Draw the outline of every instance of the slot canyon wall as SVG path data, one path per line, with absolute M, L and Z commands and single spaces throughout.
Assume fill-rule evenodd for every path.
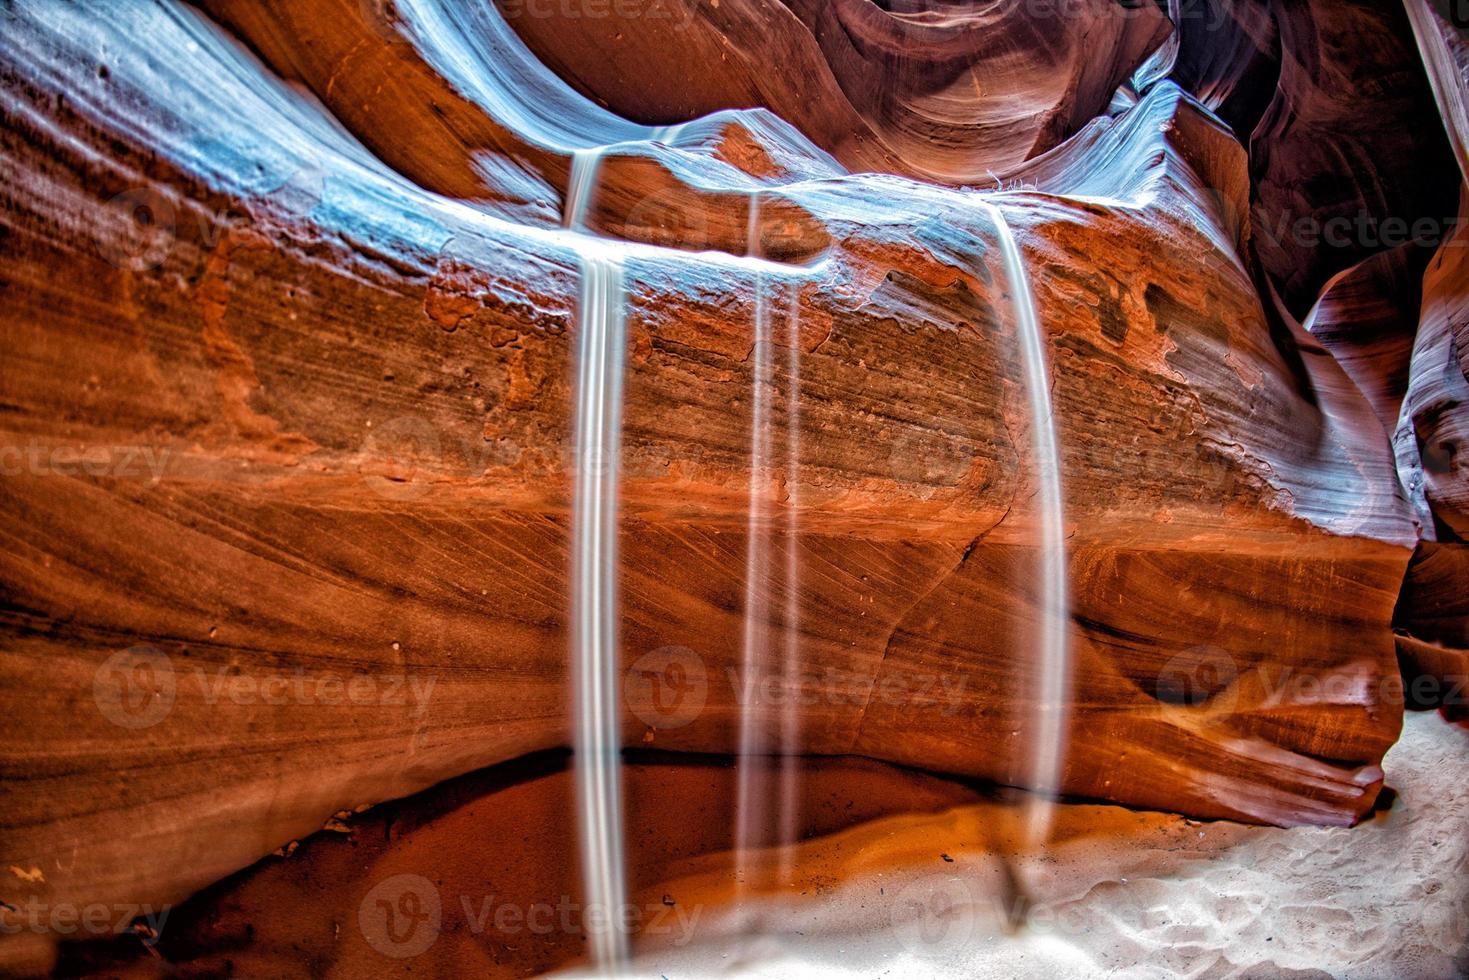
M 1073 663 L 1061 790 L 1075 796 L 1261 824 L 1352 824 L 1374 806 L 1405 707 L 1439 707 L 1469 668 L 1469 266 L 1463 174 L 1469 171 L 1469 43 L 1439 4 L 1330 0 L 1077 1 L 1061 20 L 1044 4 L 966 6 L 905 0 L 647 2 L 639 18 L 562 17 L 566 5 L 450 0 L 163 0 L 105 5 L 34 0 L 1 4 L 0 447 L 0 595 L 0 858 L 7 901 L 174 903 L 350 810 L 531 752 L 570 744 L 569 592 L 578 292 L 587 237 L 616 249 L 627 294 L 619 541 L 626 746 L 732 753 L 745 710 L 774 732 L 780 711 L 740 696 L 751 500 L 771 516 L 793 575 L 771 577 L 760 642 L 797 641 L 798 669 L 755 681 L 801 700 L 800 752 L 864 757 L 1020 785 L 1037 715 L 1038 484 L 1015 298 L 1030 289 L 1042 327 L 1061 459 Z M 603 148 L 582 232 L 565 228 L 576 157 Z M 756 466 L 750 435 L 757 404 L 768 404 L 773 453 Z M 757 294 L 771 329 L 769 370 L 757 372 Z M 1003 262 L 1004 231 L 1020 245 L 1025 282 Z M 688 685 L 672 705 L 658 685 L 673 666 Z M 0 962 L 30 941 L 0 936 Z

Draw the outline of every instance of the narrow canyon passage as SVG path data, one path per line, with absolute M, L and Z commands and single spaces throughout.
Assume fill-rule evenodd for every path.
M 618 0 L 16 0 L 0 5 L 0 331 L 0 700 L 0 974 L 25 976 L 742 975 L 1450 977 L 1469 974 L 1468 689 L 1469 665 L 1469 263 L 1469 19 L 1439 0 L 1017 0 Z

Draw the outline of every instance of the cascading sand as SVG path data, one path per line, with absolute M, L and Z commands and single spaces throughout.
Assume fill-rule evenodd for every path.
M 998 206 L 981 198 L 977 203 L 993 218 L 1015 316 L 1031 424 L 1033 463 L 1038 485 L 1038 509 L 1040 540 L 1039 638 L 1037 649 L 1034 733 L 1024 785 L 1033 792 L 1027 797 L 1026 846 L 1032 850 L 1043 846 L 1049 833 L 1064 760 L 1072 670 L 1068 631 L 1069 601 L 1060 460 L 1044 343 L 1032 289 L 1021 253 L 1008 222 Z
M 605 911 L 600 928 L 588 929 L 593 964 L 613 969 L 628 958 L 627 936 L 612 913 L 624 907 L 627 893 L 621 781 L 619 619 L 617 580 L 618 491 L 625 346 L 625 319 L 622 260 L 613 244 L 586 237 L 577 242 L 582 267 L 576 355 L 575 478 L 573 513 L 573 615 L 574 741 L 582 877 L 587 904 Z M 574 153 L 566 221 L 573 232 L 583 228 L 603 153 L 599 148 Z

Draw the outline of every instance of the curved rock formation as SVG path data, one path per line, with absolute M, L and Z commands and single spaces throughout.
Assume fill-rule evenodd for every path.
M 841 134 L 800 131 L 765 111 L 722 111 L 672 130 L 631 123 L 582 99 L 536 62 L 490 3 L 124 4 L 106 16 L 42 0 L 9 8 L 0 46 L 5 206 L 0 506 L 12 541 L 1 557 L 5 782 L 0 864 L 19 867 L 18 900 L 173 902 L 351 809 L 570 739 L 567 653 L 578 291 L 588 250 L 613 248 L 627 290 L 620 538 L 626 745 L 730 753 L 746 718 L 775 733 L 783 699 L 799 699 L 802 753 L 861 756 L 1020 784 L 1041 698 L 1030 651 L 1039 616 L 1037 479 L 1016 298 L 1034 292 L 1062 457 L 1074 668 L 1063 792 L 1249 822 L 1350 824 L 1373 806 L 1402 716 L 1391 622 L 1417 532 L 1377 410 L 1324 348 L 1261 298 L 1253 253 L 1291 310 L 1329 264 L 1306 257 L 1298 280 L 1258 247 L 1260 203 L 1304 170 L 1246 150 L 1206 108 L 1163 79 L 1118 116 L 1090 118 L 1156 40 L 1151 13 L 1123 17 L 1095 38 L 1034 45 L 1000 13 L 1005 43 L 976 34 L 966 14 L 796 5 L 861 126 L 818 89 L 812 110 Z M 740 677 L 752 499 L 772 518 L 796 576 L 769 578 L 755 640 L 771 648 L 797 637 L 797 662 L 772 677 Z M 977 124 L 956 109 L 950 83 L 991 57 L 1016 61 L 995 83 L 1021 85 L 1055 60 L 1025 126 L 998 124 L 1022 96 L 1005 87 Z M 954 174 L 978 159 L 1016 165 L 998 194 L 846 169 L 844 163 L 913 172 L 920 135 Z M 728 2 L 699 10 L 698 30 L 755 38 L 757 16 L 796 21 L 780 8 Z M 847 91 L 859 65 L 906 66 L 893 104 Z M 694 111 L 723 105 L 744 67 L 714 72 Z M 657 77 L 636 92 L 578 75 L 589 92 L 642 94 L 658 122 Z M 750 447 L 763 417 L 780 451 L 760 469 Z M 1443 351 L 1424 327 L 1410 377 Z M 1428 495 L 1454 528 L 1452 480 Z M 846 16 L 847 55 L 821 24 Z M 1425 305 L 1459 274 L 1430 272 Z M 1028 282 L 1004 260 L 1012 230 Z M 1296 145 L 1267 126 L 1271 155 Z
M 1336 276 L 1327 284 L 1304 324 L 1314 338 L 1329 350 L 1372 405 L 1385 434 L 1395 433 L 1408 385 L 1413 347 L 1418 331 L 1423 272 L 1433 252 L 1410 244 L 1374 255 Z
M 1451 232 L 1436 252 L 1422 280 L 1422 300 L 1406 385 L 1401 389 L 1402 409 L 1394 437 L 1399 467 L 1424 536 L 1410 568 L 1395 619 L 1399 649 L 1412 698 L 1421 706 L 1438 706 L 1453 717 L 1469 716 L 1469 600 L 1469 479 L 1465 451 L 1469 425 L 1469 275 L 1469 188 L 1466 184 Z M 1464 94 L 1469 91 L 1469 36 L 1429 3 L 1416 0 L 1405 5 L 1462 175 L 1469 180 L 1469 115 Z
M 1245 143 L 1274 99 L 1281 70 L 1280 36 L 1270 0 L 1174 0 L 1173 16 L 1176 27 L 1176 52 L 1169 76 L 1225 121 Z
M 527 0 L 501 0 L 505 19 L 546 64 L 586 95 L 628 118 L 666 126 L 727 108 L 764 107 L 787 120 L 852 169 L 884 170 L 952 182 L 987 182 L 1057 144 L 1104 111 L 1115 90 L 1168 34 L 1168 21 L 1153 4 L 1125 6 L 1106 0 L 1078 0 L 1064 4 L 974 4 L 942 0 L 907 0 L 879 5 L 866 0 L 785 0 L 781 3 L 741 0 L 712 4 L 689 0 L 653 0 L 631 3 L 640 17 L 592 16 L 578 7 Z M 666 69 L 648 73 L 651 61 Z
M 1364 0 L 1202 0 L 1182 3 L 1178 81 L 1228 120 L 1250 151 L 1254 253 L 1291 315 L 1303 319 L 1329 279 L 1376 253 L 1415 241 L 1431 249 L 1444 240 L 1457 204 L 1452 158 L 1403 6 Z

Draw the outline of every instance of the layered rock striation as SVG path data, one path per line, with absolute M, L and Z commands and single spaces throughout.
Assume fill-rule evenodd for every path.
M 570 740 L 569 591 L 578 289 L 588 248 L 614 249 L 623 276 L 627 335 L 619 544 L 626 745 L 731 753 L 745 714 L 772 733 L 795 698 L 803 753 L 868 757 L 1018 784 L 1037 733 L 1038 485 L 1015 299 L 1034 293 L 1062 461 L 1072 662 L 1064 793 L 1253 823 L 1351 824 L 1374 805 L 1403 711 L 1398 653 L 1463 647 L 1460 471 L 1463 272 L 1453 251 L 1342 256 L 1267 245 L 1260 221 L 1300 207 L 1347 207 L 1384 185 L 1391 168 L 1342 173 L 1315 151 L 1359 94 L 1281 69 L 1269 107 L 1260 73 L 1298 52 L 1302 21 L 1248 18 L 1216 65 L 1155 9 L 1124 16 L 1101 2 L 1041 44 L 1036 24 L 896 3 L 690 5 L 679 53 L 650 24 L 522 22 L 489 2 L 137 3 L 96 11 L 37 0 L 0 13 L 4 129 L 0 507 L 10 541 L 1 555 L 2 864 L 19 866 L 18 899 L 172 903 L 348 810 Z M 788 571 L 766 577 L 755 642 L 798 652 L 771 676 L 742 676 L 750 533 L 768 532 Z M 599 160 L 581 231 L 566 230 L 576 170 Z M 1394 75 L 1384 105 L 1439 116 Z M 757 467 L 750 437 L 759 410 L 775 450 Z M 1439 539 L 1412 564 L 1421 590 L 1398 593 L 1426 527 Z M 1415 130 L 1382 145 L 1410 155 L 1439 137 Z M 1442 182 L 1428 177 L 1391 191 L 1436 201 Z M 1019 242 L 1023 278 L 1002 260 L 1005 229 Z M 1403 483 L 1405 444 L 1421 458 L 1422 484 Z M 1311 4 L 1319 37 L 1345 13 Z M 1145 60 L 1153 77 L 1111 94 Z M 1393 455 L 1395 410 L 1413 423 Z M 1388 297 L 1420 294 L 1417 320 Z M 776 50 L 789 73 L 756 70 Z M 751 499 L 770 520 L 751 532 Z

